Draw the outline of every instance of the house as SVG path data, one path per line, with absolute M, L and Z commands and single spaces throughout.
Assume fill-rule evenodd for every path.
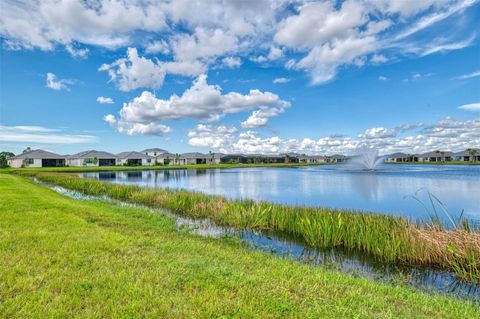
M 452 160 L 453 152 L 445 151 L 432 151 L 430 152 L 429 152 L 417 155 L 415 156 L 418 157 L 418 162 L 443 162 L 450 161 Z
M 470 149 L 468 150 L 466 150 L 454 153 L 452 156 L 452 157 L 454 161 L 461 161 L 468 162 L 472 161 L 472 162 L 476 161 L 480 161 L 480 149 L 472 149 L 475 151 L 471 152 L 475 154 L 473 155 L 474 154 L 471 155 Z
M 413 160 L 412 156 L 409 155 L 401 152 L 397 152 L 397 153 L 390 154 L 385 156 L 385 162 L 389 163 L 408 162 L 413 161 Z
M 38 149 L 23 153 L 8 159 L 8 165 L 13 168 L 28 167 L 34 168 L 43 167 L 54 167 L 65 166 L 65 157 L 61 155 L 46 151 Z
M 304 163 L 326 163 L 327 160 L 325 156 L 313 155 L 300 155 L 298 158 L 299 162 Z
M 210 161 L 211 159 L 211 155 L 204 154 L 196 152 L 191 152 L 193 153 L 185 153 L 181 154 L 180 159 L 184 159 L 184 164 L 206 164 L 210 156 Z
M 72 166 L 115 166 L 116 164 L 117 156 L 113 154 L 107 152 L 92 150 L 87 150 L 89 151 L 84 151 L 67 157 L 67 165 Z
M 347 159 L 347 157 L 343 155 L 336 154 L 327 157 L 327 163 L 338 163 L 345 162 Z
M 147 166 L 154 165 L 155 163 L 155 158 L 152 156 L 147 155 L 144 153 L 133 151 L 129 151 L 131 152 L 124 152 L 116 154 L 117 160 L 117 165 L 136 166 Z
M 156 165 L 180 165 L 185 164 L 185 160 L 181 159 L 179 154 L 174 154 L 166 152 L 155 157 L 155 161 Z
M 151 157 L 156 157 L 162 154 L 168 153 L 169 152 L 163 149 L 157 148 L 149 148 L 151 149 L 146 149 L 140 152 L 146 155 L 153 156 Z

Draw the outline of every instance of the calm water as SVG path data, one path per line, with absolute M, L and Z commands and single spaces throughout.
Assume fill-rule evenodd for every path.
M 454 165 L 386 165 L 374 172 L 356 171 L 346 170 L 341 165 L 291 168 L 262 168 L 161 170 L 81 173 L 81 176 L 117 183 L 134 184 L 146 187 L 169 188 L 179 188 L 226 196 L 230 198 L 246 198 L 286 204 L 343 208 L 400 215 L 416 220 L 429 220 L 424 208 L 410 196 L 419 190 L 418 197 L 427 204 L 428 200 L 427 191 L 431 192 L 445 204 L 451 214 L 458 217 L 463 209 L 465 218 L 480 224 L 480 166 Z M 436 208 L 441 211 L 440 205 Z

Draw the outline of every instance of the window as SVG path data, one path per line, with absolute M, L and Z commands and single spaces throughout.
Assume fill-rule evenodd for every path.
M 151 163 L 151 159 L 147 159 L 147 163 Z
M 85 164 L 92 164 L 93 162 L 93 158 L 85 158 L 84 161 Z
M 30 158 L 27 159 L 27 164 L 30 165 L 34 164 L 34 159 Z

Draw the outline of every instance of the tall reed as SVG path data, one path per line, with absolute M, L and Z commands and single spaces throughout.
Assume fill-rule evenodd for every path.
M 340 209 L 279 205 L 263 201 L 243 200 L 228 200 L 223 197 L 182 190 L 141 188 L 137 186 L 112 184 L 91 179 L 85 179 L 66 174 L 42 173 L 30 173 L 42 181 L 78 191 L 88 195 L 106 195 L 114 199 L 156 207 L 167 208 L 178 214 L 195 218 L 208 217 L 218 224 L 241 228 L 278 231 L 296 236 L 304 240 L 310 246 L 323 248 L 340 247 L 359 251 L 369 255 L 380 261 L 407 265 L 433 267 L 455 272 L 458 276 L 469 280 L 480 281 L 480 234 L 462 229 L 448 230 L 435 227 L 421 227 L 398 217 Z

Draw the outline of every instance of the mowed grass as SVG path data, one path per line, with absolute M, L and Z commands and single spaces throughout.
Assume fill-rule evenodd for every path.
M 120 207 L 104 202 L 85 202 L 69 199 L 18 176 L 0 174 L 0 318 L 102 317 L 209 318 L 213 317 L 274 318 L 282 317 L 317 318 L 472 318 L 480 316 L 479 308 L 472 303 L 446 297 L 427 295 L 405 287 L 394 287 L 317 268 L 313 268 L 291 261 L 243 249 L 237 241 L 229 239 L 208 239 L 176 231 L 173 220 L 160 214 L 142 209 Z
M 358 251 L 369 255 L 382 262 L 424 267 L 432 267 L 454 272 L 461 278 L 471 281 L 480 281 L 480 233 L 463 229 L 450 231 L 433 227 L 419 227 L 399 217 L 338 209 L 281 205 L 249 200 L 228 200 L 223 197 L 182 190 L 144 188 L 133 185 L 122 185 L 81 178 L 72 175 L 53 173 L 33 173 L 36 177 L 45 182 L 76 190 L 89 195 L 106 195 L 112 198 L 153 207 L 167 208 L 179 214 L 195 218 L 208 217 L 218 224 L 241 228 L 278 231 L 303 239 L 309 246 L 323 248 L 340 247 Z

